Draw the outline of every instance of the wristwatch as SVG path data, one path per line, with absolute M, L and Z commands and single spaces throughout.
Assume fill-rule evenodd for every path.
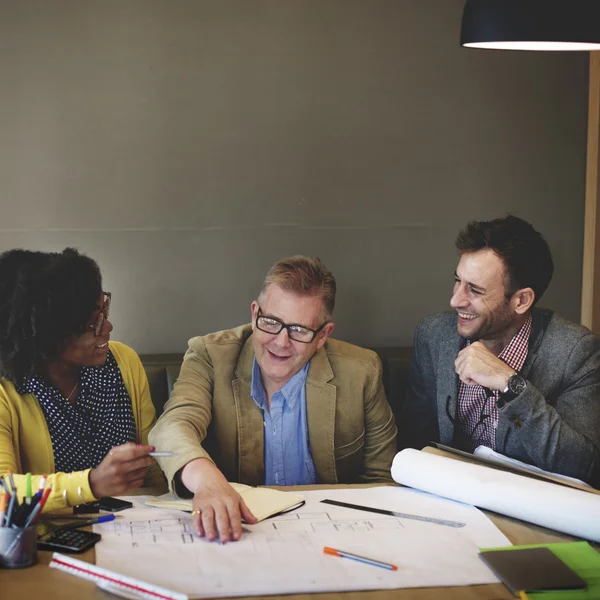
M 522 376 L 517 373 L 508 378 L 506 387 L 500 394 L 497 404 L 498 408 L 502 408 L 507 403 L 511 401 L 523 392 L 527 386 L 527 382 Z

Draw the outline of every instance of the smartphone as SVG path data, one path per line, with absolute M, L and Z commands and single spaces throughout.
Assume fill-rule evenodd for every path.
M 102 510 L 111 512 L 115 512 L 130 508 L 134 505 L 131 502 L 112 497 L 104 497 L 97 500 L 97 505 L 101 511 Z

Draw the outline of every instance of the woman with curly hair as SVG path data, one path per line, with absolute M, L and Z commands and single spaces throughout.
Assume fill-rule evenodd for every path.
M 50 510 L 89 502 L 101 497 L 121 494 L 144 483 L 155 483 L 162 478 L 158 466 L 148 455 L 152 449 L 147 443 L 148 433 L 155 421 L 155 411 L 150 398 L 147 377 L 137 354 L 129 347 L 109 339 L 113 327 L 108 319 L 111 294 L 102 291 L 101 274 L 95 261 L 69 247 L 59 254 L 12 249 L 0 255 L 0 477 L 13 471 L 19 499 L 25 495 L 25 473 L 31 472 L 35 492 L 42 474 L 49 474 L 47 484 L 53 487 L 44 510 Z

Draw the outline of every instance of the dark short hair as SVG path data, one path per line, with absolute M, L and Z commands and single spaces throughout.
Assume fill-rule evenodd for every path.
M 528 222 L 513 215 L 488 221 L 471 221 L 457 236 L 456 247 L 461 254 L 487 249 L 494 251 L 504 264 L 507 276 L 507 296 L 509 297 L 520 288 L 531 287 L 535 293 L 534 304 L 540 299 L 550 283 L 554 270 L 554 266 L 550 249 L 542 235 Z
M 98 266 L 94 260 L 71 248 L 66 248 L 62 253 L 50 253 L 18 249 L 0 253 L 0 376 L 18 383 L 23 377 L 39 373 L 45 362 L 59 356 L 70 337 L 80 335 L 86 331 L 93 314 L 97 309 L 98 298 L 102 290 L 101 274 Z

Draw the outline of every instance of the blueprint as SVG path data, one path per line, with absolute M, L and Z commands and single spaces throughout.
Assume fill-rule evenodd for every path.
M 504 546 L 511 544 L 484 514 L 473 507 L 397 486 L 371 488 L 324 490 L 303 492 L 307 503 L 295 511 L 271 518 L 255 525 L 245 525 L 241 541 L 222 544 L 197 537 L 191 532 L 191 516 L 178 511 L 143 506 L 146 496 L 130 497 L 135 507 L 122 513 L 120 519 L 93 527 L 104 537 L 96 547 L 96 562 L 98 566 L 196 597 L 240 596 L 270 594 L 463 585 L 492 583 L 499 581 L 477 556 L 477 548 Z M 324 545 L 399 566 L 396 572 L 322 553 Z M 384 515 L 322 503 L 323 499 L 374 507 L 401 513 L 406 517 Z
M 456 501 L 464 502 L 505 515 L 568 534 L 600 543 L 600 500 L 595 490 L 586 491 L 501 470 L 432 453 L 405 448 L 395 456 L 391 471 L 393 477 L 398 483 Z

